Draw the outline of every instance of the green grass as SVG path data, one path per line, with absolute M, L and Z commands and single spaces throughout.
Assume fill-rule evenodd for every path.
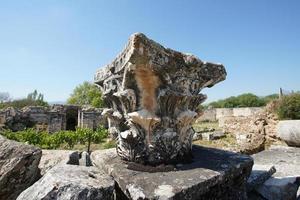
M 230 134 L 225 134 L 225 137 L 224 137 L 220 139 L 210 141 L 202 140 L 197 140 L 192 143 L 198 145 L 203 146 L 215 148 L 224 149 L 230 150 L 228 149 L 233 149 L 238 146 L 238 145 L 234 136 Z
M 218 130 L 222 130 L 219 127 L 219 125 L 217 121 L 215 122 L 202 122 L 193 124 L 193 127 L 196 132 L 207 132 L 213 130 L 211 129 Z
M 116 144 L 115 141 L 111 140 L 105 140 L 107 141 L 103 141 L 103 142 L 98 144 L 92 143 L 90 149 L 91 151 L 107 149 L 111 148 L 115 148 Z M 71 150 L 86 151 L 87 151 L 87 145 L 80 144 L 76 144 Z M 69 149 L 67 145 L 68 144 L 64 144 L 62 145 L 57 149 L 64 150 Z

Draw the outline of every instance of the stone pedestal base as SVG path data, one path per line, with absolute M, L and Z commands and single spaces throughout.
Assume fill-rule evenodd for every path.
M 246 199 L 245 184 L 248 177 L 252 169 L 253 161 L 249 156 L 242 155 L 226 151 L 216 149 L 193 146 L 193 162 L 188 164 L 180 164 L 176 165 L 175 170 L 167 171 L 171 168 L 166 167 L 167 170 L 160 169 L 165 172 L 156 172 L 152 173 L 143 171 L 131 170 L 127 167 L 131 164 L 121 160 L 114 149 L 93 152 L 91 156 L 92 160 L 96 166 L 104 170 L 112 176 L 122 191 L 128 199 L 177 199 L 183 200 L 188 199 L 195 200 L 203 199 L 207 200 L 212 199 Z

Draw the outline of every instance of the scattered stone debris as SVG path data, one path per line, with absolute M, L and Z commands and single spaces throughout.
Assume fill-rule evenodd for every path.
M 258 112 L 253 115 L 238 117 L 240 116 L 230 117 L 224 117 L 219 119 L 219 124 L 221 128 L 222 128 L 224 132 L 234 134 L 236 138 L 238 145 L 239 145 L 237 151 L 242 153 L 249 154 L 257 153 L 265 149 L 266 143 L 273 142 L 278 140 L 277 134 L 276 127 L 278 123 L 278 118 L 270 109 L 268 105 L 265 109 Z
M 40 172 L 38 166 L 42 153 L 40 149 L 32 146 L 9 140 L 4 137 L 0 135 L 0 200 L 7 200 L 14 199 L 25 189 L 34 183 L 40 176 Z

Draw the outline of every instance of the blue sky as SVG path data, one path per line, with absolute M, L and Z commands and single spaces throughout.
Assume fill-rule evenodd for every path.
M 233 0 L 196 0 L 192 1 L 176 0 L 161 1 L 157 0 L 146 1 L 138 0 L 76 1 L 48 0 L 4 1 L 0 0 L 0 92 L 9 92 L 13 98 L 23 97 L 35 89 L 45 94 L 46 101 L 63 101 L 67 99 L 75 86 L 86 80 L 91 82 L 96 69 L 110 62 L 123 48 L 131 34 L 135 32 L 142 32 L 151 38 L 167 47 L 177 50 L 194 54 L 203 60 L 224 63 L 228 73 L 227 80 L 209 89 L 202 91 L 208 95 L 208 101 L 248 92 L 254 93 L 258 95 L 265 95 L 277 92 L 280 86 L 287 90 L 300 90 L 300 1 L 294 0 L 253 0 L 249 1 Z

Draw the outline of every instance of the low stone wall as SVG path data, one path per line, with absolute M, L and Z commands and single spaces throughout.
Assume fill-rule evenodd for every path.
M 221 119 L 225 117 L 246 117 L 255 115 L 264 111 L 264 107 L 246 107 L 244 108 L 212 108 L 204 110 L 203 116 L 202 114 L 197 121 L 199 122 L 204 121 L 216 121 Z
M 107 127 L 106 116 L 105 118 L 102 114 L 103 109 L 98 109 L 85 107 L 81 107 L 73 105 L 54 105 L 50 107 L 32 106 L 25 107 L 22 109 L 16 109 L 12 107 L 0 110 L 0 128 L 5 128 L 10 129 L 14 131 L 22 130 L 26 128 L 34 127 L 40 131 L 47 131 L 51 133 L 62 130 L 75 130 L 75 127 L 90 128 L 95 130 L 100 124 Z

